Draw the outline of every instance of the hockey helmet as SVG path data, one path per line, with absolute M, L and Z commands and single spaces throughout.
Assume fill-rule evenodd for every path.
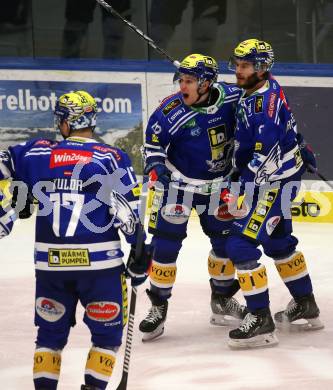
M 234 51 L 233 56 L 229 60 L 228 68 L 231 70 L 235 70 L 235 59 L 242 60 L 252 62 L 256 71 L 270 71 L 274 64 L 274 53 L 271 45 L 267 42 L 256 39 L 248 39 L 238 44 Z
M 66 93 L 59 97 L 56 103 L 54 114 L 57 127 L 59 126 L 59 124 L 65 120 L 67 120 L 70 128 L 70 130 L 77 130 L 85 128 L 90 128 L 94 129 L 96 125 L 97 105 L 95 100 L 88 92 L 84 91 L 76 91 L 74 92 Z
M 204 81 L 210 81 L 211 84 L 215 82 L 217 78 L 219 70 L 218 65 L 215 59 L 211 57 L 200 54 L 191 54 L 182 60 L 178 69 L 178 74 L 187 74 L 196 77 L 201 84 Z

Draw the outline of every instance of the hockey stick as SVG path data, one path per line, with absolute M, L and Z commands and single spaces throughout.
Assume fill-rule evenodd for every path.
M 311 171 L 310 172 L 315 174 L 322 180 L 332 189 L 333 189 L 333 186 L 328 179 L 323 176 L 320 172 L 318 172 L 317 168 L 313 167 L 311 164 L 307 164 L 307 168 Z
M 173 63 L 173 65 L 179 68 L 180 64 L 177 60 L 173 59 L 168 53 L 158 46 L 157 45 L 153 40 L 132 23 L 127 20 L 110 5 L 105 1 L 103 0 L 96 0 L 97 4 L 98 3 L 111 14 L 120 19 L 130 28 L 134 31 L 142 38 L 154 49 L 160 54 L 166 58 Z
M 134 320 L 136 305 L 137 291 L 137 287 L 132 287 L 131 291 L 130 306 L 126 338 L 126 342 L 123 365 L 122 375 L 121 380 L 116 390 L 126 390 L 127 386 L 129 367 L 132 345 L 134 326 Z M 140 205 L 139 216 L 139 229 L 137 235 L 135 259 L 138 262 L 142 254 L 141 251 L 145 237 L 144 228 L 144 221 L 145 217 L 147 196 L 144 196 L 144 188 L 142 188 L 142 192 Z

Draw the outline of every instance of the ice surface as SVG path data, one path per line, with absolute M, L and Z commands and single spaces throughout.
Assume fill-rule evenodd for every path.
M 325 330 L 300 334 L 288 334 L 278 333 L 280 343 L 278 347 L 251 351 L 231 351 L 227 346 L 228 328 L 216 327 L 209 324 L 210 308 L 210 290 L 208 282 L 207 261 L 209 242 L 201 231 L 197 220 L 193 219 L 190 223 L 188 235 L 178 261 L 178 274 L 170 304 L 164 337 L 143 345 L 137 326 L 149 307 L 143 285 L 139 288 L 136 317 L 136 329 L 131 357 L 128 390 L 207 390 L 293 389 L 312 390 L 333 389 L 333 255 L 332 250 L 333 224 L 295 223 L 295 233 L 300 239 L 299 249 L 304 252 L 312 278 L 316 298 L 321 310 L 321 318 L 325 325 Z M 11 236 L 2 240 L 0 244 L 0 388 L 8 390 L 32 390 L 32 361 L 36 331 L 33 324 L 34 297 L 33 242 L 34 226 L 32 220 L 18 221 Z M 77 324 L 71 333 L 69 342 L 63 353 L 62 371 L 58 389 L 63 390 L 79 389 L 83 376 L 86 356 L 90 346 L 89 332 L 82 322 L 83 311 L 80 306 L 77 313 Z M 283 309 L 290 299 L 289 293 L 282 283 L 272 262 L 266 258 L 262 258 L 268 270 L 272 312 Z M 107 389 L 115 389 L 119 381 L 123 356 L 121 349 L 113 378 Z M 241 293 L 236 296 L 242 301 Z

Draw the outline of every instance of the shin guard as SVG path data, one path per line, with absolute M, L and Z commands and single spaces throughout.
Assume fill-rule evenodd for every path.
M 265 265 L 259 264 L 257 268 L 246 270 L 238 269 L 237 272 L 239 283 L 243 293 L 244 297 L 246 300 L 249 311 L 255 311 L 259 309 L 265 308 L 269 306 L 268 286 L 268 282 L 266 270 Z
M 85 383 L 96 387 L 101 389 L 105 389 L 112 374 L 116 359 L 116 353 L 112 350 L 93 346 L 90 350 L 88 354 L 87 361 L 85 369 Z
M 56 389 L 58 382 L 60 373 L 61 363 L 61 350 L 53 350 L 48 348 L 38 347 L 37 346 L 34 356 L 33 377 L 35 385 L 35 388 L 39 388 Z

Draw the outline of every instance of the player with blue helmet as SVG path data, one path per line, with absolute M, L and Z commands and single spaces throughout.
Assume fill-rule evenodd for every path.
M 212 316 L 211 323 L 217 325 L 229 325 L 228 316 L 242 319 L 247 311 L 232 297 L 239 287 L 234 277 L 234 268 L 225 251 L 225 244 L 233 216 L 228 213 L 228 207 L 224 199 L 220 197 L 221 189 L 227 186 L 227 181 L 231 173 L 235 119 L 235 110 L 240 94 L 240 89 L 236 86 L 217 81 L 219 69 L 215 58 L 201 54 L 190 54 L 181 61 L 176 77 L 179 89 L 176 94 L 166 97 L 149 118 L 145 136 L 145 171 L 155 189 L 148 230 L 152 234 L 153 258 L 150 276 L 150 288 L 147 292 L 152 304 L 147 316 L 138 326 L 143 333 L 143 340 L 149 340 L 162 335 L 172 288 L 175 282 L 177 269 L 176 263 L 182 243 L 186 236 L 188 220 L 192 209 L 196 209 L 199 216 L 203 232 L 209 237 L 212 247 L 208 257 L 208 267 L 212 292 L 211 299 Z M 194 258 L 187 260 L 195 262 Z

